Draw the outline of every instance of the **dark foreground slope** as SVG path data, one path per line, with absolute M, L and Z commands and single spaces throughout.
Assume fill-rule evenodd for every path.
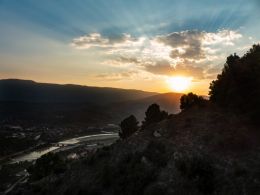
M 201 108 L 192 108 L 159 123 L 152 125 L 144 130 L 140 131 L 126 140 L 120 141 L 110 146 L 99 150 L 95 153 L 85 158 L 80 159 L 67 164 L 67 170 L 62 173 L 54 173 L 41 179 L 32 181 L 16 189 L 13 193 L 22 194 L 102 194 L 106 195 L 119 194 L 135 195 L 142 194 L 148 195 L 179 194 L 260 194 L 260 152 L 259 133 L 256 128 L 251 127 L 247 125 L 247 121 L 209 105 Z

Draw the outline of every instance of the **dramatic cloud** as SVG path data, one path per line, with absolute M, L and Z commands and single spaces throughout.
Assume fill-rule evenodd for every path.
M 70 44 L 74 47 L 78 49 L 88 49 L 93 47 L 102 48 L 110 48 L 110 49 L 114 48 L 118 48 L 131 47 L 139 45 L 142 40 L 141 38 L 135 38 L 128 34 L 122 34 L 121 36 L 105 37 L 98 33 L 91 33 L 93 34 L 86 35 L 73 39 L 72 43 Z
M 204 79 L 204 69 L 193 65 L 188 62 L 184 62 L 176 65 L 175 66 L 171 65 L 168 61 L 164 60 L 163 61 L 159 61 L 154 64 L 145 64 L 144 66 L 145 70 L 152 73 L 157 75 L 176 76 L 185 76 L 192 77 L 195 79 Z
M 144 66 L 145 70 L 149 72 L 154 74 L 165 75 L 173 75 L 175 68 L 171 66 L 169 62 L 165 60 L 161 61 L 159 61 L 154 64 L 145 64 Z
M 119 61 L 120 61 L 124 63 L 137 63 L 135 64 L 139 63 L 139 62 L 136 57 L 128 57 L 121 56 L 119 57 Z
M 177 66 L 176 64 L 175 71 L 175 75 L 180 75 L 189 77 L 193 77 L 195 81 L 196 80 L 203 79 L 205 78 L 204 73 L 204 68 L 191 65 L 185 64 L 178 64 Z
M 172 49 L 171 54 L 170 52 L 170 57 L 175 58 L 180 58 L 192 60 L 198 60 L 205 59 L 206 57 L 207 51 L 212 53 L 213 50 L 205 46 L 211 46 L 216 44 L 229 45 L 233 45 L 235 40 L 236 40 L 242 37 L 242 35 L 234 31 L 226 30 L 219 31 L 215 33 L 208 33 L 204 31 L 200 31 L 194 30 L 192 31 L 188 31 L 176 32 L 163 36 L 159 36 L 157 37 L 157 41 L 165 44 L 166 45 L 171 47 Z
M 224 60 L 227 54 L 222 52 L 227 48 L 231 48 L 237 40 L 241 39 L 242 35 L 236 31 L 228 30 L 222 30 L 215 32 L 209 32 L 194 30 L 189 30 L 187 31 L 174 32 L 169 34 L 151 37 L 139 36 L 141 37 L 133 37 L 128 34 L 122 34 L 121 36 L 105 37 L 98 33 L 95 33 L 83 36 L 73 39 L 71 45 L 78 49 L 89 49 L 94 48 L 101 49 L 104 61 L 101 64 L 110 66 L 114 68 L 116 73 L 110 74 L 104 74 L 98 75 L 98 77 L 110 80 L 119 80 L 124 78 L 128 79 L 132 79 L 134 75 L 143 76 L 144 72 L 158 76 L 176 76 L 180 75 L 184 76 L 193 77 L 195 80 L 211 78 L 216 76 L 216 72 L 210 67 L 213 67 L 216 61 Z
M 221 30 L 223 31 L 219 31 L 216 33 L 204 33 L 203 42 L 203 44 L 208 45 L 218 44 L 229 45 L 234 45 L 234 41 L 238 39 L 242 38 L 242 35 L 238 33 L 235 31 L 225 30 Z
M 102 62 L 102 64 L 107 65 L 113 67 L 125 67 L 125 68 L 129 67 L 133 65 L 134 66 L 140 63 L 140 61 L 135 57 L 121 56 L 117 56 L 119 57 L 114 57 L 113 59 L 109 59 Z
M 98 33 L 94 33 L 87 35 L 83 36 L 73 39 L 72 43 L 72 47 L 73 46 L 79 49 L 87 49 L 93 47 L 104 47 L 108 46 L 109 42 L 109 39 L 105 38 L 104 38 Z
M 165 36 L 161 36 L 157 37 L 158 42 L 160 42 L 164 43 L 164 44 L 172 47 L 172 51 L 170 55 L 173 58 L 177 58 L 175 57 L 194 59 L 199 59 L 204 57 L 204 54 L 202 48 L 201 48 L 203 36 L 203 32 L 195 31 L 184 31 L 182 32 L 175 32 L 171 34 Z
M 128 70 L 130 71 L 125 71 L 114 73 L 107 73 L 96 75 L 96 79 L 97 78 L 104 80 L 104 79 L 108 81 L 118 81 L 135 80 L 150 80 L 155 77 L 154 76 L 154 75 L 144 71 L 140 70 Z
M 128 72 L 112 73 L 108 73 L 100 74 L 95 77 L 99 78 L 104 79 L 111 81 L 116 81 L 125 80 L 125 79 L 129 80 L 133 79 L 134 75 L 135 77 L 136 72 L 134 71 L 128 71 Z

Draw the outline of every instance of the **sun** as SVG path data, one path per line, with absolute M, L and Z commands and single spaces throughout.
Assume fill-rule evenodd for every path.
M 179 92 L 183 92 L 190 88 L 192 79 L 191 77 L 175 76 L 177 77 L 170 77 L 167 81 L 170 87 L 173 91 Z

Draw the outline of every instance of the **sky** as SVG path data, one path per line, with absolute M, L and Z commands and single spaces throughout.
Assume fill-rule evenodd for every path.
M 235 53 L 242 56 L 252 45 L 260 42 L 260 0 L 178 0 L 72 0 L 46 0 L 42 1 L 30 0 L 0 0 L 0 79 L 14 78 L 34 80 L 39 82 L 58 83 L 64 84 L 69 83 L 93 86 L 99 86 L 134 89 L 139 89 L 147 91 L 164 92 L 174 91 L 172 79 L 178 77 L 186 78 L 190 81 L 189 87 L 182 92 L 192 91 L 202 95 L 207 95 L 210 82 L 215 79 L 222 68 L 228 55 Z

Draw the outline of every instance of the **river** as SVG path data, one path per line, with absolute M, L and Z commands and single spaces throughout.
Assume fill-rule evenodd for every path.
M 102 141 L 107 141 L 111 140 L 111 143 L 115 141 L 118 137 L 118 133 L 108 133 L 110 132 L 106 133 L 90 135 L 83 136 L 72 138 L 65 140 L 52 144 L 52 146 L 40 150 L 36 150 L 29 153 L 19 155 L 11 159 L 12 160 L 8 163 L 14 163 L 26 161 L 32 161 L 37 159 L 41 157 L 41 156 L 50 152 L 54 152 L 56 151 L 70 149 L 80 144 L 85 143 L 87 144 L 87 142 L 91 141 L 91 144 L 89 144 L 89 147 L 93 147 L 93 145 L 96 145 L 101 142 L 102 144 Z

